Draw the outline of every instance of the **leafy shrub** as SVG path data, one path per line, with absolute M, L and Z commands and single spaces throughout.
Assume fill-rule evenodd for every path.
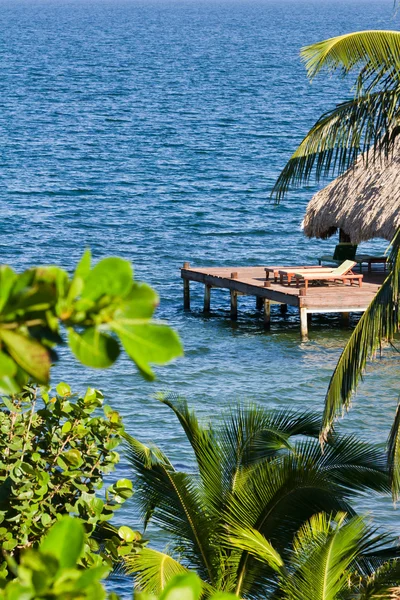
M 28 387 L 19 395 L 2 398 L 0 405 L 0 539 L 1 547 L 17 560 L 22 549 L 37 545 L 45 532 L 63 514 L 76 515 L 81 519 L 89 539 L 85 554 L 86 565 L 100 564 L 105 558 L 110 562 L 140 547 L 142 541 L 139 534 L 126 527 L 116 530 L 108 523 L 116 511 L 132 494 L 132 483 L 126 479 L 121 479 L 103 491 L 103 477 L 114 470 L 120 458 L 117 449 L 124 429 L 119 414 L 110 407 L 103 404 L 103 397 L 100 391 L 89 388 L 83 398 L 72 394 L 69 385 L 60 382 L 54 395 L 44 391 L 40 394 L 37 387 Z M 0 573 L 4 578 L 8 573 L 7 562 L 3 561 Z M 100 529 L 103 543 L 100 548 L 95 539 Z M 101 407 L 104 414 L 98 414 Z
M 133 280 L 133 271 L 129 262 L 117 257 L 105 258 L 91 269 L 91 253 L 87 250 L 78 265 L 72 278 L 63 270 L 55 266 L 35 267 L 19 275 L 6 265 L 0 266 L 0 391 L 9 394 L 18 393 L 30 379 L 40 384 L 48 384 L 51 364 L 56 360 L 55 347 L 62 342 L 60 326 L 64 326 L 68 333 L 68 343 L 75 357 L 84 365 L 95 368 L 105 368 L 111 366 L 120 355 L 120 344 L 147 379 L 155 377 L 149 363 L 162 364 L 182 354 L 182 348 L 177 334 L 166 325 L 151 321 L 159 297 L 151 287 Z
M 78 519 L 64 517 L 51 527 L 38 550 L 27 550 L 22 553 L 20 565 L 9 559 L 10 567 L 14 570 L 15 579 L 10 582 L 0 581 L 0 600 L 106 600 L 119 600 L 119 596 L 113 592 L 108 595 L 100 580 L 108 574 L 109 570 L 105 565 L 82 569 L 81 560 L 84 552 L 85 538 L 84 528 Z M 194 572 L 175 577 L 157 599 L 161 600 L 200 600 L 203 590 L 201 581 Z M 211 596 L 209 600 L 232 600 L 238 597 L 228 594 L 219 593 Z M 157 600 L 155 596 L 139 593 L 134 595 L 135 600 Z

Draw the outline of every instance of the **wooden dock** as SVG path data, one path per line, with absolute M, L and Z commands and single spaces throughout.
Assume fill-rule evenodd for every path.
M 184 263 L 181 273 L 184 286 L 184 308 L 190 311 L 190 281 L 197 282 L 205 285 L 204 296 L 204 313 L 210 312 L 211 302 L 211 291 L 214 287 L 230 290 L 230 315 L 233 320 L 237 320 L 238 302 L 238 296 L 246 295 L 255 297 L 258 309 L 264 308 L 264 326 L 268 329 L 270 325 L 270 311 L 271 303 L 280 303 L 282 312 L 287 311 L 287 306 L 294 306 L 298 308 L 300 316 L 300 327 L 301 337 L 303 341 L 308 339 L 308 315 L 316 313 L 343 313 L 345 317 L 354 312 L 364 312 L 385 278 L 386 274 L 381 270 L 374 270 L 364 274 L 362 287 L 333 283 L 309 287 L 307 291 L 293 283 L 289 286 L 274 280 L 274 277 L 266 278 L 265 266 L 249 267 L 226 267 L 222 268 L 214 267 L 204 268 L 190 267 L 190 263 Z

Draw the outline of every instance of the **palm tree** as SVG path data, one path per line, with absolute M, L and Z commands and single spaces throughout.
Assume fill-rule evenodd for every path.
M 360 153 L 364 153 L 366 168 L 369 160 L 379 160 L 391 152 L 394 140 L 400 132 L 400 31 L 363 31 L 336 37 L 303 48 L 301 53 L 311 80 L 324 69 L 331 71 L 340 70 L 345 75 L 356 72 L 355 91 L 353 99 L 339 105 L 320 118 L 303 140 L 279 176 L 273 191 L 277 201 L 293 186 L 307 182 L 314 172 L 317 182 L 321 177 L 339 174 L 352 166 Z M 351 398 L 368 360 L 381 347 L 383 341 L 392 343 L 400 325 L 400 229 L 391 243 L 390 270 L 388 276 L 354 331 L 341 356 L 333 374 L 326 397 L 321 442 L 325 442 L 335 419 L 350 406 Z M 389 458 L 393 496 L 396 500 L 400 492 L 400 409 L 399 405 L 389 439 Z
M 313 174 L 318 182 L 320 178 L 340 174 L 352 166 L 359 155 L 364 152 L 367 162 L 389 154 L 393 147 L 394 140 L 400 131 L 400 32 L 372 30 L 352 33 L 336 37 L 305 47 L 300 52 L 305 63 L 308 75 L 311 80 L 324 69 L 331 72 L 339 70 L 346 76 L 356 71 L 354 98 L 340 104 L 325 114 L 321 116 L 305 137 L 282 171 L 274 187 L 272 194 L 279 201 L 286 193 L 290 187 L 307 183 Z
M 331 514 L 341 511 L 354 516 L 350 502 L 353 497 L 368 490 L 384 493 L 390 489 L 385 455 L 381 450 L 350 437 L 330 434 L 323 454 L 318 441 L 320 418 L 315 415 L 290 411 L 268 411 L 257 406 L 239 407 L 217 426 L 201 425 L 184 400 L 164 398 L 160 400 L 173 410 L 181 425 L 194 453 L 195 468 L 188 472 L 177 471 L 166 455 L 157 446 L 147 446 L 127 434 L 128 456 L 135 473 L 136 499 L 146 528 L 150 520 L 169 535 L 171 555 L 148 548 L 126 559 L 127 569 L 135 574 L 138 587 L 157 594 L 175 574 L 195 569 L 209 590 L 219 590 L 250 598 L 263 597 L 274 592 L 277 586 L 277 572 L 270 563 L 256 559 L 247 549 L 229 546 L 227 539 L 228 530 L 239 526 L 256 532 L 270 543 L 277 561 L 285 561 L 297 530 L 315 514 L 324 511 Z

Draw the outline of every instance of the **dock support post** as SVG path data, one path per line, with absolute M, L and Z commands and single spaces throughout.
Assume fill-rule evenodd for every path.
M 183 279 L 183 298 L 184 310 L 190 310 L 190 284 L 189 280 L 185 279 Z M 183 265 L 184 270 L 185 269 L 189 269 L 190 267 L 190 263 L 186 261 Z
M 342 322 L 345 327 L 348 327 L 350 323 L 350 313 L 348 312 L 343 312 L 342 314 L 341 312 Z
M 288 305 L 286 304 L 280 304 L 280 310 L 281 314 L 286 314 L 288 310 Z
M 263 298 L 259 296 L 256 296 L 256 309 L 258 310 L 262 310 L 263 306 Z
M 237 320 L 238 315 L 237 306 L 237 292 L 233 290 L 230 291 L 231 307 L 230 312 L 230 316 L 232 320 Z
M 308 341 L 308 326 L 307 309 L 302 307 L 300 307 L 300 321 L 301 339 L 303 342 Z
M 210 312 L 211 294 L 211 286 L 209 285 L 205 285 L 204 294 L 204 313 L 208 313 Z
M 268 299 L 264 299 L 264 328 L 267 330 L 271 329 L 270 328 L 270 308 L 271 304 L 269 300 Z

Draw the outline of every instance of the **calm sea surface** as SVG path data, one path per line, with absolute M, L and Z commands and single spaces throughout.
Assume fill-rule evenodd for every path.
M 333 248 L 335 241 L 321 242 L 305 240 L 300 227 L 305 207 L 316 187 L 295 191 L 278 207 L 268 200 L 273 181 L 304 134 L 322 112 L 348 96 L 348 84 L 336 78 L 322 78 L 309 85 L 299 58 L 300 46 L 348 31 L 371 28 L 398 28 L 400 16 L 393 17 L 392 0 L 375 2 L 294 0 L 197 2 L 49 1 L 31 3 L 16 0 L 0 3 L 0 149 L 0 260 L 20 270 L 37 263 L 55 263 L 71 270 L 88 245 L 96 258 L 117 254 L 133 262 L 137 278 L 151 283 L 162 297 L 158 315 L 178 330 L 185 346 L 185 358 L 158 370 L 158 381 L 146 384 L 124 356 L 107 372 L 95 372 L 76 365 L 65 350 L 53 376 L 83 391 L 87 385 L 97 386 L 124 416 L 128 431 L 146 441 L 155 440 L 185 469 L 193 461 L 175 419 L 153 397 L 158 390 L 182 393 L 204 418 L 217 418 L 237 401 L 255 401 L 266 407 L 311 408 L 321 412 L 329 377 L 349 333 L 335 316 L 320 318 L 312 326 L 310 343 L 300 344 L 298 314 L 274 314 L 271 333 L 263 332 L 261 315 L 255 310 L 254 299 L 241 298 L 238 324 L 230 323 L 228 293 L 213 291 L 211 318 L 201 315 L 203 286 L 192 285 L 192 313 L 183 313 L 179 268 L 185 260 L 195 265 L 248 265 L 310 261 Z M 370 367 L 343 428 L 373 442 L 384 443 L 393 416 L 398 392 L 398 357 L 387 353 Z M 398 531 L 398 519 L 389 499 L 369 498 L 358 503 L 361 509 L 373 512 L 379 523 Z M 138 525 L 132 505 L 119 516 L 133 526 Z M 128 468 L 123 464 L 118 475 L 130 476 Z M 364 247 L 384 250 L 384 242 Z M 156 544 L 163 545 L 163 539 L 155 533 Z

